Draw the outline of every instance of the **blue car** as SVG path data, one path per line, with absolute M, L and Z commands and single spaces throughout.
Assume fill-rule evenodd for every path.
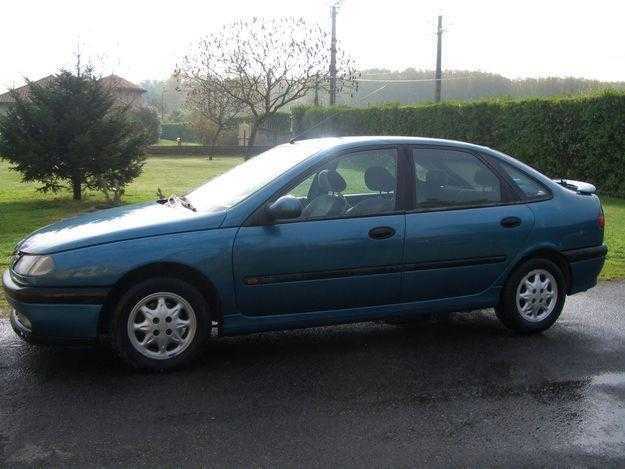
M 277 146 L 182 196 L 86 214 L 44 227 L 18 244 L 11 266 L 3 275 L 4 288 L 12 308 L 11 323 L 17 334 L 29 342 L 106 341 L 126 361 L 136 367 L 161 370 L 180 366 L 195 357 L 210 337 L 375 320 L 401 320 L 424 314 L 493 308 L 504 325 L 520 333 L 536 333 L 551 327 L 562 311 L 566 296 L 594 287 L 605 260 L 603 211 L 594 187 L 588 183 L 548 178 L 515 159 L 485 147 L 453 141 L 403 137 L 348 137 L 306 140 Z

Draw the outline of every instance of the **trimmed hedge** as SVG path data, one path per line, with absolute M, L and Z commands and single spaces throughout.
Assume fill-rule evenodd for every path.
M 201 140 L 199 135 L 193 130 L 189 124 L 183 123 L 161 123 L 161 129 L 160 138 L 165 139 L 171 140 L 175 140 L 179 137 L 185 142 L 199 143 Z
M 392 105 L 363 108 L 327 108 L 301 107 L 293 110 L 296 134 L 327 118 L 326 122 L 304 134 L 301 138 L 310 138 L 319 136 L 370 135 L 400 135 L 442 138 L 460 140 L 487 146 L 499 150 L 525 162 L 551 177 L 562 177 L 592 182 L 603 193 L 625 197 L 625 93 L 606 92 L 602 94 L 570 98 L 547 98 L 516 101 L 506 100 L 494 100 L 479 102 L 400 106 Z

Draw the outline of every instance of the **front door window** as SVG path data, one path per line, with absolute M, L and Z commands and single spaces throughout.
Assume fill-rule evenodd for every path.
M 300 219 L 305 220 L 331 218 L 344 218 L 385 214 L 396 211 L 397 175 L 397 149 L 379 149 L 353 152 L 323 166 L 294 187 L 280 195 L 290 194 L 301 199 L 304 207 Z

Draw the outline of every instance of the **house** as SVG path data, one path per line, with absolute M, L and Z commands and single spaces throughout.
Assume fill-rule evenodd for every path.
M 113 74 L 102 78 L 98 81 L 112 91 L 118 103 L 131 106 L 135 108 L 145 107 L 146 104 L 144 95 L 146 90 L 131 82 L 123 78 Z
M 145 107 L 145 100 L 144 96 L 146 90 L 119 76 L 113 74 L 102 78 L 99 81 L 102 85 L 111 90 L 118 104 L 131 106 L 137 108 Z M 14 99 L 10 91 L 0 95 L 0 115 L 5 114 L 14 102 Z M 29 95 L 29 85 L 27 84 L 14 90 L 20 96 L 27 99 Z M 55 75 L 49 75 L 33 83 L 45 86 L 51 83 L 54 79 Z
M 5 93 L 0 95 L 0 115 L 6 114 L 10 106 L 14 101 L 14 99 L 10 92 Z M 24 98 L 28 98 L 29 94 L 29 89 L 28 85 L 13 89 L 20 97 Z M 33 83 L 40 85 L 45 86 L 52 82 L 54 78 L 54 75 L 49 75 Z

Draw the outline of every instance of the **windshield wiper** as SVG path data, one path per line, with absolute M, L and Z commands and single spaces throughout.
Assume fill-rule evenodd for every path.
M 156 202 L 160 204 L 177 204 L 192 211 L 196 212 L 197 210 L 189 200 L 184 196 L 180 196 L 172 195 L 169 197 L 165 197 L 159 189 L 157 193 L 158 198 Z
M 187 198 L 186 196 L 181 196 L 177 198 L 180 201 L 181 205 L 195 212 L 198 210 L 193 206 L 193 205 Z

